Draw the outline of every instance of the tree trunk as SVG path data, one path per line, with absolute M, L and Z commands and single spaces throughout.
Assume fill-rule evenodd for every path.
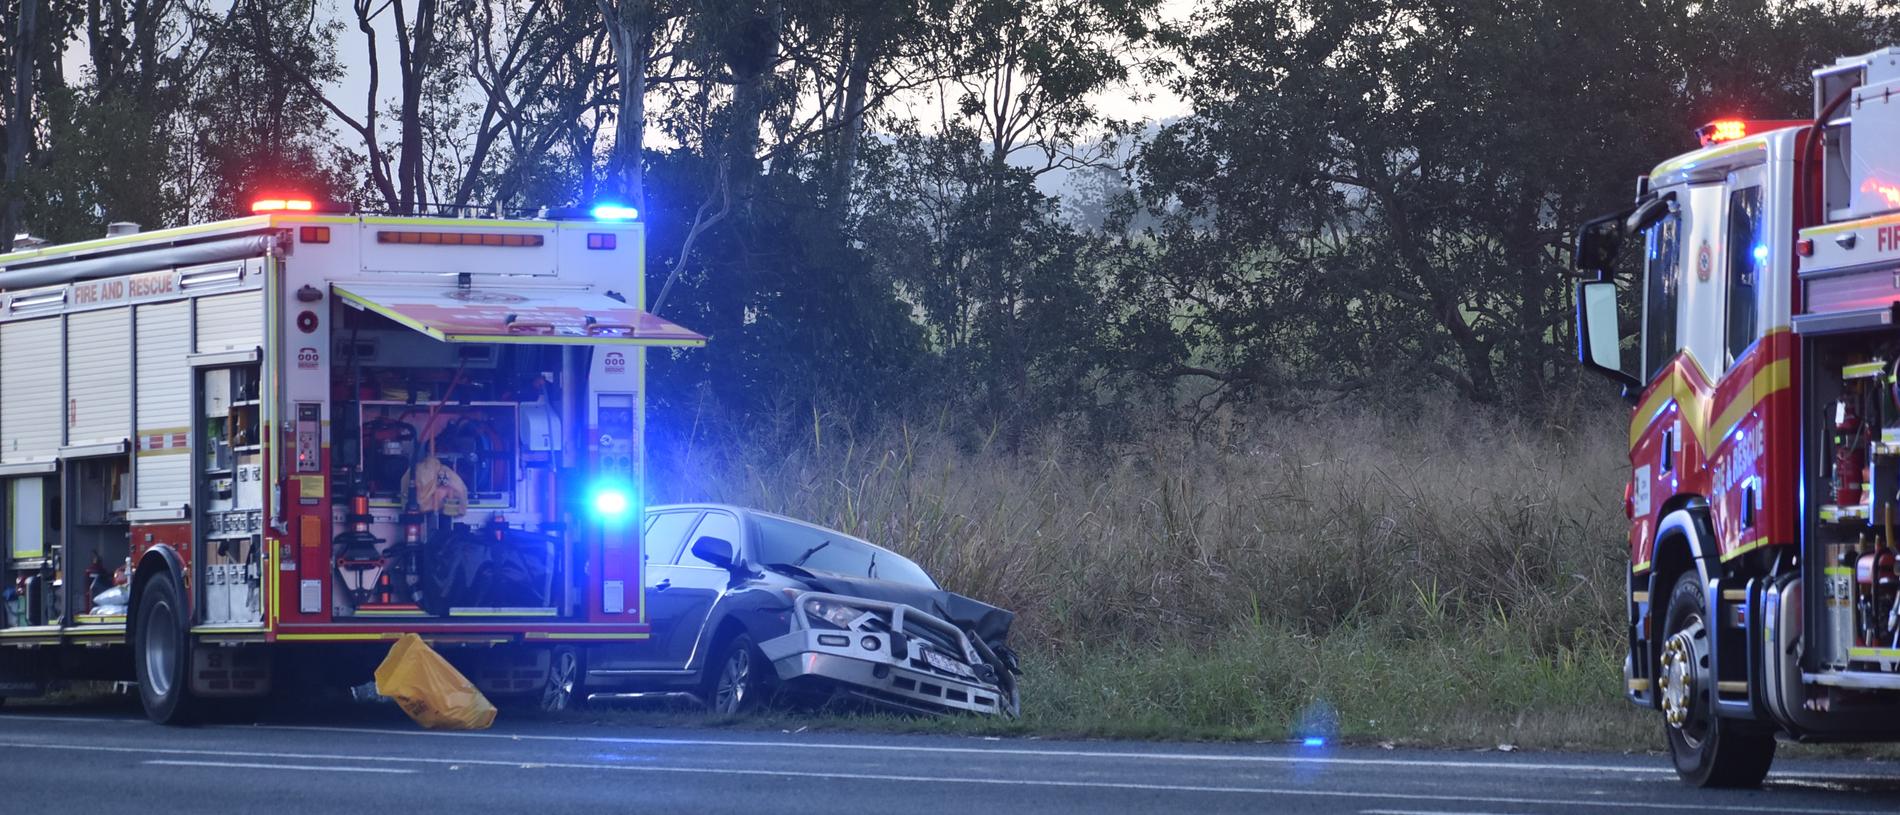
M 33 136 L 35 72 L 36 62 L 34 58 L 38 47 L 38 14 L 39 0 L 20 0 L 20 15 L 16 23 L 13 40 L 12 69 L 14 82 L 6 106 L 6 138 L 3 177 L 0 177 L 0 190 L 4 190 L 4 206 L 0 208 L 0 252 L 10 251 L 16 234 L 23 225 L 25 198 L 23 186 L 24 165 Z
M 856 164 L 863 131 L 863 118 L 867 102 L 870 71 L 877 56 L 879 38 L 873 34 L 873 24 L 867 23 L 853 47 L 847 76 L 841 126 L 837 142 L 837 150 L 827 203 L 834 228 L 840 228 L 848 215 Z
M 768 4 L 763 13 L 748 22 L 741 37 L 742 41 L 731 50 L 727 63 L 735 79 L 732 125 L 725 145 L 733 196 L 741 206 L 749 208 L 753 187 L 761 168 L 758 152 L 763 116 L 769 93 L 767 81 L 777 61 L 781 46 L 784 17 L 783 2 L 775 0 Z
M 647 52 L 654 22 L 647 0 L 622 0 L 617 4 L 607 0 L 598 0 L 614 49 L 617 69 L 617 103 L 614 142 L 608 169 L 608 189 L 617 191 L 623 203 L 639 212 L 644 212 L 643 148 L 645 119 L 644 98 L 647 87 Z
M 398 162 L 398 185 L 399 211 L 405 215 L 416 212 L 427 204 L 427 193 L 422 120 L 420 108 L 427 74 L 434 60 L 434 45 L 436 36 L 437 0 L 419 0 L 417 7 L 414 30 L 410 32 L 403 32 L 402 9 L 400 2 L 396 7 L 396 17 L 402 86 L 402 95 L 399 119 L 400 129 L 400 152 Z

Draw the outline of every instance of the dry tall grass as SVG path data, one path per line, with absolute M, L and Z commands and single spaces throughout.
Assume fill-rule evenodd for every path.
M 1625 466 L 1612 416 L 1580 428 L 1532 425 L 1437 404 L 1402 418 L 1361 413 L 1231 421 L 1212 439 L 1193 440 L 1184 431 L 1157 431 L 1112 449 L 1087 449 L 1053 432 L 1019 453 L 962 443 L 929 428 L 901 424 L 855 439 L 821 423 L 794 450 L 762 449 L 723 439 L 652 463 L 654 499 L 728 501 L 804 518 L 867 538 L 917 559 L 948 587 L 1018 611 L 1023 636 L 1048 647 L 1219 634 L 1242 624 L 1272 622 L 1319 634 L 1353 621 L 1388 620 L 1421 630 L 1442 624 L 1506 621 L 1555 646 L 1619 625 L 1624 560 L 1621 500 Z

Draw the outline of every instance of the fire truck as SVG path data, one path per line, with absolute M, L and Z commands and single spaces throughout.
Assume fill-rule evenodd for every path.
M 280 688 L 363 682 L 391 641 L 413 631 L 432 643 L 489 693 L 566 705 L 584 674 L 585 645 L 646 638 L 640 533 L 646 351 L 703 345 L 704 337 L 643 311 L 643 225 L 632 210 L 609 205 L 527 219 L 396 217 L 354 213 L 289 196 L 256 201 L 249 217 L 148 232 L 116 223 L 102 240 L 29 247 L 0 257 L 0 698 L 41 692 L 54 679 L 135 681 L 147 715 L 167 724 L 242 705 Z
M 1813 117 L 1794 121 L 1721 120 L 1701 129 L 1702 148 L 1663 162 L 1639 181 L 1633 205 L 1580 226 L 1576 241 L 1579 359 L 1620 384 L 1633 409 L 1627 441 L 1631 463 L 1626 695 L 1631 702 L 1660 711 L 1674 763 L 1682 779 L 1703 786 L 1755 786 L 1770 767 L 1778 739 L 1818 742 L 1900 740 L 1900 574 L 1896 573 L 1900 503 L 1900 102 L 1900 47 L 1848 58 L 1813 72 Z

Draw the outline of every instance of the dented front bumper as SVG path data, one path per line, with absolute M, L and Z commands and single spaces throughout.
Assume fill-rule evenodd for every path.
M 953 625 L 910 606 L 836 595 L 814 593 L 801 596 L 794 631 L 758 644 L 762 652 L 771 661 L 780 680 L 789 684 L 833 683 L 841 689 L 872 702 L 902 708 L 932 712 L 956 711 L 988 715 L 1014 715 L 1013 695 L 1007 686 L 1012 680 L 1000 665 L 990 665 L 981 658 L 983 651 Z M 843 603 L 869 612 L 848 628 L 813 627 L 803 612 L 809 601 Z

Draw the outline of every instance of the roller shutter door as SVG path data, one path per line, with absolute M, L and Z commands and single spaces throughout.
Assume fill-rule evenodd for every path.
M 61 319 L 53 317 L 0 324 L 0 397 L 5 406 L 0 409 L 0 462 L 11 463 L 55 458 L 61 442 L 62 426 L 61 396 L 62 346 Z
M 190 346 L 189 301 L 138 306 L 135 374 L 138 394 L 135 486 L 137 507 L 181 506 L 189 500 L 189 456 L 186 444 L 190 431 L 190 371 L 187 357 Z
M 131 312 L 128 307 L 71 315 L 67 323 L 67 350 L 68 444 L 121 441 L 128 438 L 131 427 L 131 365 L 126 352 L 132 341 L 129 330 Z
M 264 312 L 262 294 L 259 290 L 197 298 L 195 302 L 197 313 L 196 328 L 197 332 L 196 353 L 257 349 L 262 344 Z

